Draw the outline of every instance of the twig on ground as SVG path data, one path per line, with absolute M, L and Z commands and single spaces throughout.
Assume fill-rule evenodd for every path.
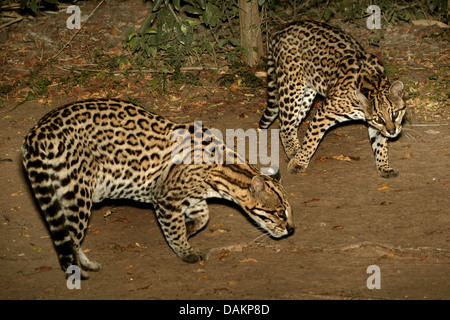
M 20 17 L 18 18 L 17 18 L 1 25 L 0 24 L 0 29 L 1 29 L 10 25 L 17 22 L 21 21 L 23 18 L 24 17 Z
M 61 48 L 57 54 L 53 56 L 51 60 L 55 59 L 71 42 L 79 32 L 81 29 L 81 28 L 76 31 L 65 45 Z M 101 0 L 101 1 L 94 9 L 85 20 L 84 22 L 86 22 L 94 13 L 98 8 L 104 1 L 105 0 Z

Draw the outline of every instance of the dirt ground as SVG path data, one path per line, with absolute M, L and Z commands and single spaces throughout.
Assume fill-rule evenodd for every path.
M 0 111 L 0 299 L 278 299 L 450 299 L 450 126 L 448 90 L 449 59 L 448 36 L 429 37 L 425 35 L 442 33 L 444 29 L 403 24 L 384 30 L 380 47 L 367 48 L 396 66 L 399 78 L 405 83 L 408 112 L 402 136 L 389 144 L 391 165 L 400 171 L 399 177 L 389 180 L 377 177 L 366 126 L 359 122 L 335 128 L 326 134 L 305 175 L 287 175 L 285 151 L 279 149 L 282 180 L 293 208 L 296 230 L 292 236 L 277 240 L 266 236 L 252 224 L 236 206 L 220 201 L 210 201 L 210 223 L 189 241 L 196 247 L 211 250 L 211 260 L 195 264 L 183 263 L 169 248 L 160 230 L 152 208 L 141 204 L 122 202 L 107 202 L 95 208 L 88 235 L 83 247 L 91 259 L 102 262 L 103 269 L 81 284 L 81 290 L 69 290 L 48 233 L 26 181 L 20 160 L 22 139 L 39 118 L 58 105 L 89 97 L 132 97 L 149 109 L 176 121 L 202 120 L 204 125 L 220 129 L 255 128 L 265 104 L 266 92 L 264 88 L 252 89 L 236 86 L 227 89 L 216 82 L 221 73 L 200 72 L 201 86 L 186 85 L 170 88 L 167 94 L 148 92 L 142 82 L 120 79 L 120 84 L 94 79 L 87 83 L 69 84 L 54 80 L 43 97 L 17 105 L 27 97 L 27 87 L 19 87 L 9 94 Z M 65 28 L 66 12 L 59 12 L 14 24 L 0 31 L 1 85 L 23 78 L 53 54 L 73 35 Z M 99 46 L 116 53 L 121 52 L 126 27 L 139 25 L 149 12 L 149 6 L 138 1 L 117 1 L 104 3 L 72 42 L 43 73 L 57 79 L 73 66 L 87 66 L 92 53 Z M 373 265 L 379 266 L 380 289 L 369 289 L 367 268 Z M 341 25 L 363 43 L 368 34 L 367 29 Z M 82 12 L 90 13 L 96 4 L 80 2 Z M 300 137 L 307 128 L 304 123 L 300 128 Z

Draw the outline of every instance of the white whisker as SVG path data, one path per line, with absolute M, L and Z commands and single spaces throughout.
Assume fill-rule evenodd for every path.
M 263 229 L 264 233 L 258 236 L 254 239 L 248 243 L 248 245 L 255 244 L 260 244 L 262 243 L 269 238 L 270 238 L 270 234 L 269 234 L 264 230 Z

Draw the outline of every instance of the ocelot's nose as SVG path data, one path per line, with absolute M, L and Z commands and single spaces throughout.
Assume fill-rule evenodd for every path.
M 291 224 L 287 224 L 286 227 L 286 231 L 287 229 L 288 234 L 292 234 L 294 232 L 295 228 L 296 227 L 289 225 Z
M 394 123 L 389 121 L 386 124 L 385 128 L 388 134 L 389 133 L 391 135 L 395 135 L 396 131 L 396 127 Z

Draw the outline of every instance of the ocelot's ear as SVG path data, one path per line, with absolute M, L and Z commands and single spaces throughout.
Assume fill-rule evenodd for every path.
M 262 168 L 261 171 L 262 174 L 268 175 L 272 178 L 278 181 L 282 180 L 281 179 L 281 175 L 278 167 L 276 166 L 272 166 L 268 168 Z
M 394 82 L 393 82 L 389 89 L 389 96 L 391 100 L 401 100 L 403 97 L 403 90 L 404 86 L 402 82 L 398 80 Z
M 258 193 L 265 190 L 265 185 L 263 179 L 259 176 L 254 176 L 252 179 L 251 184 L 249 188 L 252 194 L 257 193 Z
M 358 101 L 361 108 L 362 108 L 364 113 L 367 120 L 372 119 L 373 113 L 373 108 L 370 103 L 369 100 L 359 91 L 357 90 L 353 93 L 355 93 L 355 96 Z

